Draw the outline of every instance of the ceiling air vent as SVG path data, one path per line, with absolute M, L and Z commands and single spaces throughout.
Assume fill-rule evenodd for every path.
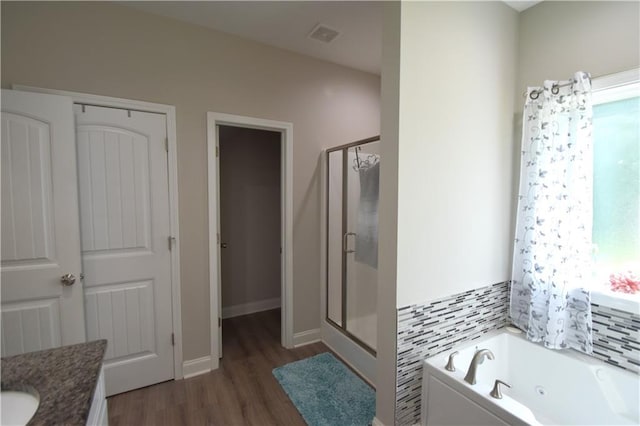
M 318 40 L 327 43 L 329 43 L 339 36 L 339 31 L 330 28 L 323 24 L 317 24 L 311 32 L 308 37 L 312 39 Z

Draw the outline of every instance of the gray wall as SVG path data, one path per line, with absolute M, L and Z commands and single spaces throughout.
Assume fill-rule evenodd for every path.
M 222 294 L 222 308 L 271 299 L 280 297 L 281 290 L 280 255 L 281 235 L 280 174 L 281 134 L 277 132 L 228 126 L 219 126 L 221 241 L 228 246 L 221 250 Z
M 379 241 L 378 310 L 376 374 L 376 417 L 385 425 L 392 425 L 395 419 L 396 382 L 396 345 L 397 333 L 396 308 L 397 270 L 398 160 L 400 67 L 400 48 L 401 2 L 387 2 L 384 7 L 383 21 L 382 81 L 381 88 L 383 101 L 381 112 L 381 152 L 379 218 Z
M 566 2 L 545 1 L 521 13 L 519 25 L 519 59 L 518 88 L 516 101 L 518 110 L 522 111 L 524 103 L 522 95 L 527 86 L 540 86 L 544 80 L 562 80 L 570 78 L 577 71 L 585 71 L 596 77 L 640 67 L 640 2 L 593 1 Z
M 206 120 L 207 110 L 290 122 L 294 125 L 293 168 L 294 333 L 319 328 L 320 202 L 318 159 L 322 149 L 379 134 L 380 82 L 379 77 L 174 20 L 144 13 L 119 4 L 103 2 L 2 2 L 1 54 L 2 88 L 16 83 L 176 105 L 177 114 L 178 164 L 183 332 L 185 361 L 205 356 L 210 352 L 209 315 Z

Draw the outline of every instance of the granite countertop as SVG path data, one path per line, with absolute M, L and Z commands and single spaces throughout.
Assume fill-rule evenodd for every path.
M 59 424 L 86 424 L 94 393 L 101 369 L 107 343 L 106 339 L 7 357 L 0 360 L 2 390 L 21 390 L 28 391 L 33 388 L 39 394 L 40 404 L 29 425 Z

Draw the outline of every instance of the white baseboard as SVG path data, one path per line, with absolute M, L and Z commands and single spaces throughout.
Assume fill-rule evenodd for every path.
M 372 423 L 372 426 L 385 426 L 378 418 L 374 416 Z
M 211 370 L 211 356 L 205 356 L 197 359 L 189 360 L 183 362 L 183 378 L 185 379 L 210 372 Z
M 223 319 L 246 315 L 258 312 L 279 308 L 281 307 L 281 300 L 279 296 L 278 298 L 267 299 L 255 302 L 224 307 L 222 309 L 222 317 Z
M 321 336 L 320 329 L 313 329 L 293 334 L 293 339 L 294 347 L 298 347 L 317 342 L 321 341 Z

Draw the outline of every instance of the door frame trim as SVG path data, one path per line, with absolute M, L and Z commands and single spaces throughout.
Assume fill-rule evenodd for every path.
M 176 115 L 175 106 L 128 99 L 61 90 L 14 84 L 12 89 L 31 92 L 61 95 L 70 97 L 74 103 L 92 104 L 96 106 L 136 110 L 164 114 L 166 118 L 168 145 L 168 158 L 170 231 L 175 240 L 171 252 L 172 319 L 173 332 L 175 345 L 173 346 L 174 358 L 174 379 L 183 379 L 183 356 L 181 302 L 180 257 L 179 211 L 177 152 Z
M 208 179 L 209 233 L 209 265 L 211 336 L 211 355 L 212 369 L 218 369 L 220 356 L 218 319 L 221 314 L 219 310 L 219 297 L 220 283 L 218 279 L 220 270 L 217 237 L 219 231 L 218 198 L 219 173 L 216 149 L 219 145 L 217 126 L 222 125 L 276 131 L 281 132 L 281 230 L 282 252 L 281 275 L 281 343 L 284 348 L 293 348 L 293 160 L 292 154 L 293 142 L 293 124 L 289 122 L 284 122 L 238 115 L 214 112 L 207 112 Z

